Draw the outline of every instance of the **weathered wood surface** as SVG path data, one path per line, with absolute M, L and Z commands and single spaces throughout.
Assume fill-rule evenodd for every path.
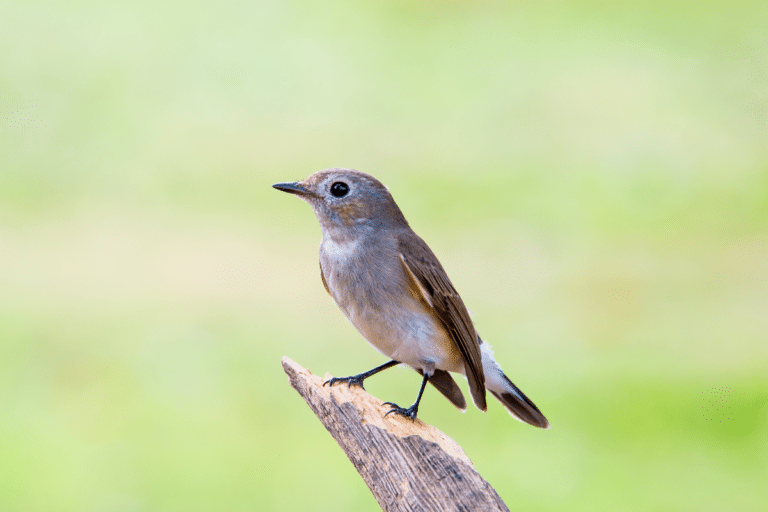
M 457 443 L 431 425 L 392 414 L 384 417 L 389 408 L 360 388 L 340 383 L 332 387 L 321 385 L 332 376 L 327 374 L 325 379 L 316 376 L 287 357 L 283 357 L 282 364 L 293 388 L 297 390 L 344 451 L 368 486 L 382 509 L 388 512 L 395 511 L 445 512 L 450 511 L 505 511 L 509 510 L 493 488 L 476 471 L 470 461 Z

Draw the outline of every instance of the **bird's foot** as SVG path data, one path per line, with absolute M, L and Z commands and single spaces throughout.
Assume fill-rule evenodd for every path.
M 401 407 L 394 403 L 390 402 L 384 402 L 383 405 L 388 405 L 392 408 L 384 415 L 385 417 L 391 413 L 415 419 L 418 411 L 418 403 L 406 408 Z
M 361 374 L 356 375 L 345 377 L 335 377 L 328 380 L 323 383 L 323 386 L 327 385 L 332 386 L 338 382 L 346 382 L 349 388 L 354 385 L 359 387 L 364 390 L 364 386 L 363 383 L 367 375 Z

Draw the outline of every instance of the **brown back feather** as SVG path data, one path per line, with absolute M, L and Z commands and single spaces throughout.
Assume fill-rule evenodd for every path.
M 486 411 L 485 379 L 482 364 L 482 358 L 477 335 L 464 303 L 450 281 L 446 273 L 434 254 L 420 237 L 408 229 L 399 236 L 400 256 L 406 270 L 424 296 L 425 303 L 434 313 L 462 356 L 473 401 L 479 409 Z

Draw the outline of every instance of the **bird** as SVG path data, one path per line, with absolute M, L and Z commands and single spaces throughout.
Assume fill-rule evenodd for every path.
M 368 371 L 347 377 L 330 378 L 323 385 L 345 383 L 363 388 L 366 379 L 388 368 L 402 364 L 415 370 L 423 377 L 415 403 L 408 407 L 402 407 L 393 402 L 383 402 L 390 408 L 385 417 L 391 413 L 415 419 L 428 381 L 459 410 L 466 411 L 466 399 L 450 373 L 465 375 L 475 407 L 487 411 L 486 389 L 496 398 L 514 418 L 539 428 L 549 428 L 549 422 L 536 405 L 505 375 L 488 344 L 478 334 L 465 304 L 432 250 L 411 228 L 387 187 L 371 175 L 352 169 L 332 168 L 316 172 L 304 180 L 273 184 L 274 189 L 296 195 L 311 205 L 322 229 L 322 238 L 319 249 L 320 276 L 325 289 L 346 317 L 366 340 L 389 361 Z

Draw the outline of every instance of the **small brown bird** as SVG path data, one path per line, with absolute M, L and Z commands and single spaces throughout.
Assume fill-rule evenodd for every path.
M 532 401 L 506 377 L 489 347 L 476 332 L 465 305 L 436 257 L 427 245 L 411 228 L 386 187 L 370 175 L 351 169 L 327 169 L 313 174 L 304 181 L 272 185 L 276 189 L 297 195 L 313 207 L 323 232 L 320 248 L 320 267 L 323 284 L 342 312 L 373 347 L 392 360 L 371 370 L 354 376 L 330 379 L 326 384 L 340 382 L 362 386 L 365 379 L 383 370 L 402 363 L 416 370 L 424 377 L 415 403 L 406 409 L 388 401 L 393 413 L 415 418 L 425 386 L 428 381 L 460 410 L 466 410 L 465 398 L 449 371 L 466 375 L 473 401 L 479 409 L 486 411 L 486 388 L 498 399 L 513 417 L 541 428 L 549 428 L 548 421 Z

